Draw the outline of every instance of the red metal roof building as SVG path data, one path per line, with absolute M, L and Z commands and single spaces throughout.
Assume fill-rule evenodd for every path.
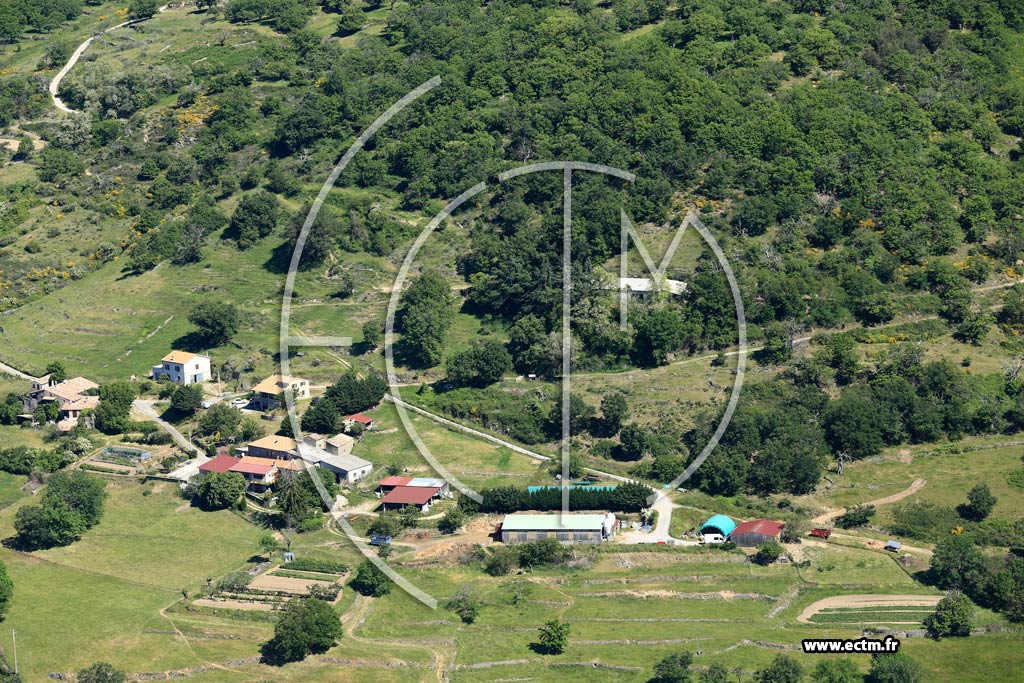
M 755 547 L 772 540 L 779 540 L 784 524 L 764 519 L 758 519 L 740 523 L 729 535 L 729 540 L 742 547 Z
M 405 486 L 413 479 L 411 477 L 391 476 L 386 476 L 379 484 L 379 490 L 383 493 L 387 493 L 396 487 Z
M 382 498 L 381 502 L 384 510 L 399 509 L 409 505 L 419 506 L 424 512 L 428 510 L 430 504 L 434 497 L 438 495 L 441 489 L 437 487 L 418 487 L 396 486 Z
M 274 483 L 279 472 L 278 461 L 273 459 L 245 456 L 238 461 L 229 471 L 242 474 L 253 490 L 262 491 Z
M 222 454 L 211 459 L 198 467 L 199 471 L 204 473 L 213 472 L 221 473 L 226 472 L 239 463 L 239 459 L 230 455 Z

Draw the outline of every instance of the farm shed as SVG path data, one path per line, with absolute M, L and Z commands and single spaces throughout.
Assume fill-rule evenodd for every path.
M 340 483 L 352 484 L 365 478 L 371 473 L 373 465 L 369 461 L 350 455 L 329 455 L 320 459 L 317 466 L 336 475 Z
M 449 484 L 446 480 L 439 478 L 432 478 L 419 477 L 411 479 L 403 485 L 407 487 L 424 488 L 435 488 L 439 489 L 438 497 L 442 497 L 447 495 L 449 491 Z
M 601 543 L 614 537 L 618 527 L 618 521 L 611 512 L 603 514 L 513 514 L 505 516 L 499 531 L 501 541 L 505 543 L 525 542 L 549 539 L 554 539 L 564 543 Z
M 381 499 L 382 510 L 398 510 L 408 506 L 416 506 L 423 512 L 428 512 L 433 499 L 439 495 L 440 489 L 433 487 L 420 487 L 396 486 Z
M 729 535 L 729 540 L 741 547 L 756 547 L 768 541 L 777 541 L 781 535 L 784 523 L 761 519 L 741 522 Z
M 385 476 L 380 482 L 378 486 L 378 492 L 385 494 L 398 487 L 407 485 L 413 479 L 410 477 L 393 476 Z
M 699 529 L 699 534 L 705 542 L 714 543 L 719 543 L 724 542 L 736 527 L 736 523 L 730 518 L 724 515 L 716 514 L 707 520 Z

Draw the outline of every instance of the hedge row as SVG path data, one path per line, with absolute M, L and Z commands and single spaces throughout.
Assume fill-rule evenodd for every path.
M 603 510 L 619 512 L 637 512 L 648 506 L 647 498 L 652 494 L 652 490 L 642 484 L 634 483 L 626 483 L 611 489 L 590 489 L 583 487 L 569 489 L 569 510 Z M 546 488 L 532 491 L 522 488 L 509 486 L 481 490 L 482 501 L 479 505 L 479 511 L 487 513 L 509 513 L 528 510 L 549 511 L 562 509 L 562 490 L 558 488 Z M 464 508 L 470 506 L 468 499 L 463 499 Z
M 343 574 L 348 571 L 347 566 L 342 563 L 328 560 L 323 560 L 312 558 L 297 558 L 295 560 L 283 563 L 280 568 L 285 570 L 318 572 L 322 573 L 339 574 Z

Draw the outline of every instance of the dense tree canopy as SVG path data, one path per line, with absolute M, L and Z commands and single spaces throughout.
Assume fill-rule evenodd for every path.
M 227 302 L 211 300 L 205 300 L 195 305 L 189 313 L 188 318 L 190 322 L 198 328 L 198 332 L 207 343 L 213 346 L 219 346 L 230 340 L 238 330 L 240 323 L 240 316 L 236 306 Z
M 413 280 L 402 296 L 402 308 L 399 312 L 398 327 L 402 334 L 402 349 L 409 363 L 422 367 L 431 367 L 442 361 L 445 338 L 454 318 L 454 298 L 449 283 L 437 272 L 426 272 Z
M 310 654 L 323 652 L 333 646 L 341 637 L 343 632 L 340 620 L 329 602 L 316 597 L 289 600 L 276 623 L 273 638 L 263 645 L 262 652 L 265 661 L 272 664 L 279 665 L 289 662 L 300 661 Z
M 227 508 L 236 503 L 245 491 L 247 484 L 245 479 L 241 474 L 233 472 L 211 472 L 204 475 L 196 487 L 196 499 L 204 509 L 215 510 Z
M 38 504 L 25 506 L 18 510 L 14 522 L 18 543 L 27 549 L 38 549 L 67 545 L 77 540 L 101 519 L 106 494 L 104 480 L 80 470 L 69 472 L 57 472 L 48 479 L 47 487 Z

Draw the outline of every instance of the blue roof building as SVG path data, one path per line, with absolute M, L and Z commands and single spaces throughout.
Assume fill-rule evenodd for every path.
M 708 532 L 714 533 L 717 530 L 723 537 L 728 537 L 736 527 L 738 525 L 732 519 L 724 515 L 716 514 L 707 520 L 700 528 L 700 534 Z

